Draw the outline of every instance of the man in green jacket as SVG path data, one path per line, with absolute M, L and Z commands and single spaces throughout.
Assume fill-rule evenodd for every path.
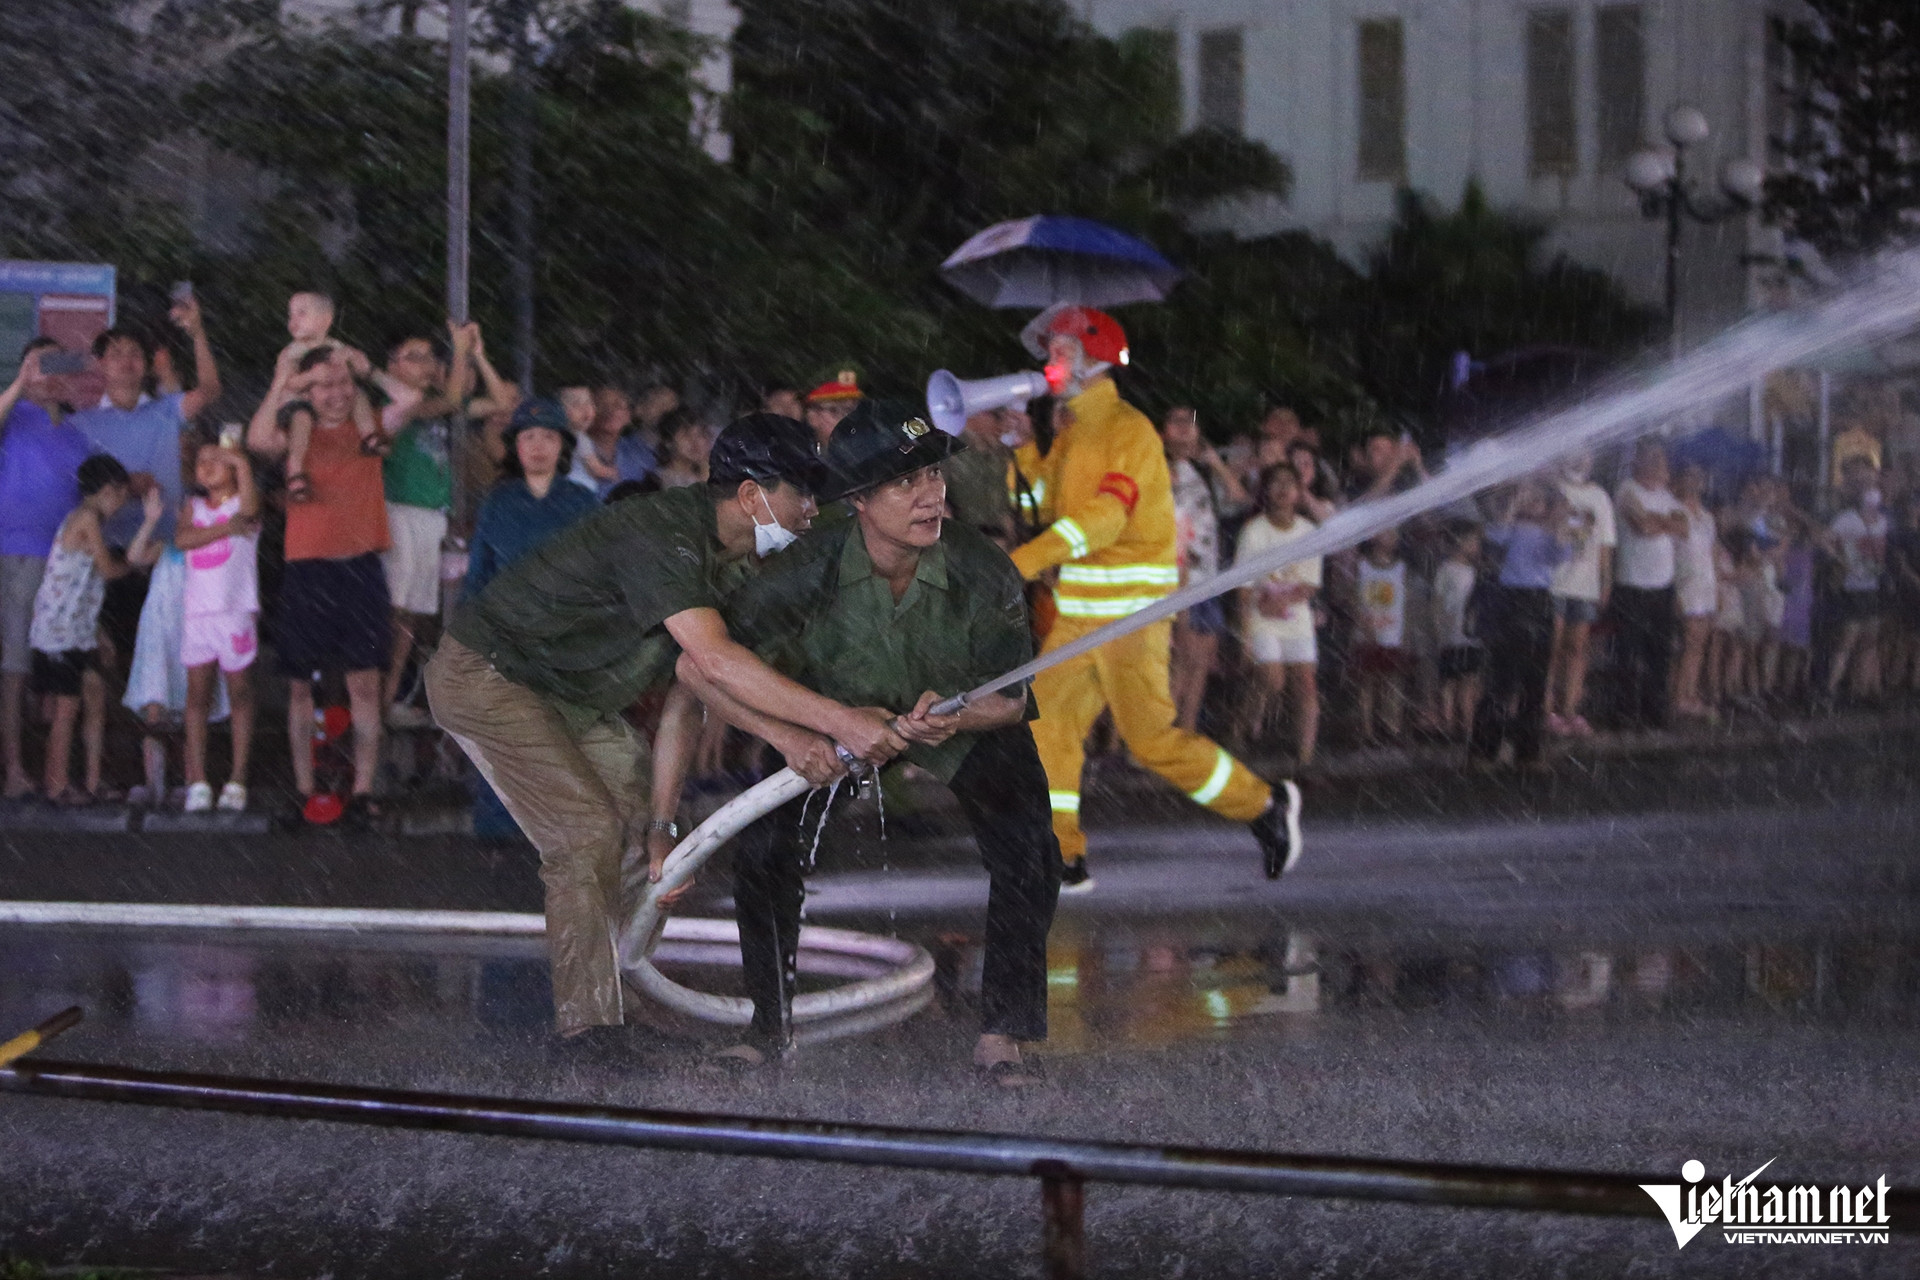
M 712 448 L 709 482 L 611 506 L 576 523 L 515 562 L 458 611 L 426 674 L 434 717 L 470 757 L 540 853 L 557 1029 L 572 1044 L 619 1049 L 617 1033 L 583 1034 L 625 1022 L 616 933 L 647 881 L 646 832 L 650 824 L 672 830 L 672 809 L 650 803 L 648 748 L 620 715 L 644 694 L 670 681 L 680 658 L 712 688 L 791 727 L 776 740 L 797 772 L 817 782 L 839 776 L 835 742 L 865 762 L 883 763 L 907 745 L 884 710 L 836 703 L 779 674 L 729 637 L 718 603 L 744 573 L 750 557 L 783 547 L 811 521 L 823 471 L 804 423 L 759 413 L 730 424 Z
M 949 785 L 973 829 L 991 884 L 986 920 L 982 1028 L 973 1056 L 976 1068 L 1002 1086 L 1019 1087 L 1038 1078 L 1021 1060 L 1019 1043 L 1046 1037 L 1046 941 L 1058 895 L 1063 863 L 1052 830 L 1045 775 L 1027 722 L 1035 716 L 1024 689 L 982 698 L 955 715 L 933 716 L 929 709 L 942 697 L 962 692 L 1031 659 L 1032 647 L 1022 580 L 1006 554 L 974 528 L 943 519 L 945 487 L 940 464 L 962 444 L 915 418 L 865 401 L 835 428 L 825 456 L 831 478 L 822 498 L 848 500 L 855 520 L 813 535 L 775 560 L 727 600 L 723 610 L 733 635 L 791 678 L 836 700 L 896 710 L 893 726 L 908 745 L 902 756 Z M 769 815 L 743 832 L 734 849 L 735 894 L 746 986 L 756 1008 L 748 1042 L 727 1051 L 732 1059 L 754 1065 L 787 1046 L 803 885 L 799 815 L 804 798 Z M 742 704 L 683 660 L 680 673 L 712 710 L 773 743 L 787 730 L 772 716 Z

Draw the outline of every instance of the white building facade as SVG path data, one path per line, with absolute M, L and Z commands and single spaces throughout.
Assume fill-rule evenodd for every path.
M 1142 28 L 1168 31 L 1177 50 L 1186 124 L 1224 127 L 1269 145 L 1291 165 L 1295 181 L 1288 200 L 1264 199 L 1212 211 L 1210 217 L 1247 236 L 1295 226 L 1325 237 L 1357 262 L 1391 225 L 1397 190 L 1410 187 L 1450 209 L 1473 179 L 1496 207 L 1527 211 L 1551 225 L 1550 247 L 1609 272 L 1639 299 L 1658 304 L 1664 289 L 1665 225 L 1642 217 L 1639 198 L 1622 180 L 1626 158 L 1639 148 L 1663 141 L 1663 119 L 1674 104 L 1689 103 L 1706 114 L 1713 135 L 1684 154 L 1707 199 L 1717 197 L 1720 166 L 1737 156 L 1765 165 L 1783 113 L 1782 0 L 1092 0 L 1077 0 L 1081 15 L 1106 35 Z M 1679 295 L 1682 340 L 1704 337 L 1742 313 L 1757 299 L 1751 261 L 1777 247 L 1754 215 L 1739 215 L 1713 226 L 1689 225 L 1684 235 Z

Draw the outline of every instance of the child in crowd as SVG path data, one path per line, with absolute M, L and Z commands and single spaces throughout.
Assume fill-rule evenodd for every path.
M 1785 596 L 1780 584 L 1780 544 L 1750 528 L 1751 541 L 1746 572 L 1742 579 L 1744 596 L 1743 609 L 1747 624 L 1747 638 L 1750 645 L 1755 698 L 1765 700 L 1773 698 L 1777 690 L 1781 649 L 1780 638 L 1785 609 Z
M 143 520 L 122 561 L 116 559 L 103 539 L 103 523 L 127 504 L 131 480 L 123 465 L 108 454 L 90 456 L 77 468 L 81 503 L 64 518 L 56 535 L 35 600 L 30 640 L 33 651 L 33 690 L 53 699 L 53 716 L 46 751 L 44 794 L 53 803 L 69 807 L 103 799 L 101 773 L 105 734 L 106 686 L 100 670 L 98 624 L 106 582 L 156 562 L 161 546 L 153 535 L 165 509 L 158 487 L 148 487 L 143 497 Z M 75 723 L 84 705 L 85 788 L 70 786 L 69 770 Z
M 1582 711 L 1593 629 L 1611 592 L 1618 533 L 1613 502 L 1605 489 L 1591 479 L 1593 458 L 1591 452 L 1583 452 L 1563 463 L 1558 486 L 1576 522 L 1583 527 L 1577 554 L 1555 569 L 1551 591 L 1555 610 L 1554 649 L 1549 673 L 1547 726 L 1555 736 L 1591 737 L 1594 730 Z
M 289 298 L 287 327 L 291 340 L 278 357 L 275 373 L 275 386 L 290 385 L 328 361 L 337 352 L 357 378 L 366 378 L 374 372 L 365 354 L 346 344 L 329 341 L 330 328 L 337 312 L 330 296 L 316 292 L 299 292 Z M 287 500 L 302 503 L 312 499 L 312 482 L 305 469 L 311 429 L 311 423 L 290 433 L 285 467 Z M 370 411 L 355 414 L 363 451 L 384 457 L 389 445 L 379 421 Z M 409 405 L 419 398 L 383 376 L 380 384 L 397 403 Z
M 1779 654 L 1779 673 L 1774 688 L 1783 699 L 1799 700 L 1806 697 L 1811 670 L 1812 616 L 1815 593 L 1816 566 L 1814 545 L 1804 524 L 1790 519 L 1783 524 L 1784 543 L 1780 551 L 1781 618 L 1778 628 Z
M 1471 758 L 1491 765 L 1505 742 L 1513 743 L 1515 765 L 1526 768 L 1538 764 L 1545 725 L 1545 704 L 1553 635 L 1552 570 L 1575 555 L 1578 541 L 1592 534 L 1590 528 L 1574 516 L 1562 491 L 1537 478 L 1521 482 L 1510 495 L 1504 516 L 1486 529 L 1486 539 L 1505 550 L 1483 627 L 1488 650 L 1486 686 L 1475 711 L 1470 744 Z
M 244 812 L 247 801 L 246 781 L 254 717 L 254 704 L 249 671 L 257 652 L 257 533 L 260 504 L 249 461 L 235 450 L 205 443 L 194 458 L 194 474 L 199 493 L 188 498 L 177 523 L 176 544 L 185 555 L 184 628 L 181 652 L 188 676 L 185 740 L 186 812 L 206 812 L 215 802 L 206 774 L 206 751 L 216 667 L 223 673 L 231 711 L 232 765 L 230 778 L 218 796 L 219 810 Z
M 1675 539 L 1675 585 L 1676 608 L 1681 620 L 1679 662 L 1674 677 L 1672 704 L 1675 715 L 1697 718 L 1709 715 L 1711 695 L 1702 685 L 1718 668 L 1708 661 L 1723 591 L 1717 573 L 1718 524 L 1713 514 L 1704 503 L 1708 475 L 1703 467 L 1693 463 L 1682 468 L 1672 490 L 1686 523 L 1686 536 Z
M 1292 692 L 1296 726 L 1295 743 L 1300 766 L 1312 765 L 1316 748 L 1319 711 L 1316 638 L 1311 603 L 1322 583 L 1322 558 L 1315 557 L 1282 567 L 1241 592 L 1242 637 L 1247 655 L 1258 665 L 1263 679 L 1246 703 L 1240 732 L 1243 740 L 1263 731 L 1271 700 Z M 1281 461 L 1261 472 L 1262 515 L 1245 525 L 1236 543 L 1235 562 L 1241 563 L 1309 534 L 1317 525 L 1298 513 L 1302 487 L 1293 468 Z
M 1900 517 L 1890 537 L 1886 570 L 1888 586 L 1888 618 L 1893 630 L 1889 640 L 1885 677 L 1888 686 L 1909 690 L 1920 689 L 1920 489 L 1908 493 L 1899 505 Z
M 1830 662 L 1826 693 L 1829 699 L 1835 699 L 1850 675 L 1853 695 L 1863 698 L 1877 697 L 1880 690 L 1878 652 L 1881 591 L 1889 530 L 1876 468 L 1867 458 L 1855 458 L 1846 463 L 1846 485 L 1852 501 L 1833 520 L 1827 532 L 1827 548 L 1838 561 L 1844 579 L 1835 604 L 1840 627 Z
M 287 326 L 291 341 L 289 348 L 297 355 L 303 355 L 327 343 L 331 325 L 335 319 L 336 309 L 332 299 L 327 294 L 311 291 L 296 292 L 289 298 Z
M 1357 681 L 1357 708 L 1359 737 L 1370 745 L 1382 737 L 1392 740 L 1400 736 L 1404 702 L 1403 681 L 1407 667 L 1406 638 L 1407 564 L 1399 555 L 1397 530 L 1389 529 L 1362 543 L 1357 575 L 1360 624 L 1358 641 L 1352 657 Z
M 1467 631 L 1468 608 L 1474 592 L 1483 542 L 1478 526 L 1468 521 L 1457 521 L 1448 530 L 1446 556 L 1436 569 L 1432 595 L 1433 627 L 1439 646 L 1438 670 L 1439 686 L 1438 728 L 1447 739 L 1458 741 L 1466 739 L 1478 698 L 1485 651 L 1481 641 Z
M 1750 649 L 1748 631 L 1746 577 L 1751 571 L 1752 534 L 1746 529 L 1730 526 L 1715 542 L 1712 551 L 1716 601 L 1703 695 L 1709 709 L 1726 708 L 1747 696 L 1750 686 Z
M 584 386 L 573 386 L 560 389 L 558 398 L 574 440 L 571 463 L 567 479 L 597 493 L 600 485 L 618 482 L 620 478 L 618 467 L 601 459 L 588 434 L 595 421 L 596 411 L 592 390 Z

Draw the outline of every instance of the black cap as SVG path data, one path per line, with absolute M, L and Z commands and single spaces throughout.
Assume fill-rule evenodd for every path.
M 924 418 L 897 405 L 869 400 L 863 401 L 835 426 L 824 457 L 831 478 L 825 490 L 818 495 L 821 502 L 833 501 L 940 462 L 966 447 L 964 441 L 938 430 Z
M 523 401 L 514 409 L 508 428 L 501 434 L 505 440 L 527 429 L 547 429 L 571 440 L 573 433 L 564 411 L 555 400 L 544 397 L 534 397 Z
M 778 480 L 788 482 L 817 496 L 827 482 L 827 472 L 818 454 L 813 433 L 802 421 L 777 414 L 758 411 L 735 420 L 720 433 L 711 450 L 708 463 L 710 483 L 733 487 L 748 479 L 764 483 Z

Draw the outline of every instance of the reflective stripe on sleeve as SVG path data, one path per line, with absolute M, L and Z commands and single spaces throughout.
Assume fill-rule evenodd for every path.
M 1052 811 L 1056 812 L 1077 814 L 1080 810 L 1081 794 L 1073 791 L 1049 791 L 1049 798 Z
M 1086 585 L 1179 585 L 1180 575 L 1178 567 L 1171 565 L 1143 564 L 1104 566 L 1070 564 L 1060 567 L 1059 582 Z
M 1127 616 L 1157 602 L 1164 597 L 1156 596 L 1092 599 L 1062 595 L 1055 597 L 1059 616 L 1083 618 L 1117 618 Z
M 1090 551 L 1090 544 L 1081 526 L 1070 517 L 1062 517 L 1054 522 L 1050 528 L 1068 544 L 1071 555 L 1075 558 L 1086 556 Z
M 1190 798 L 1203 805 L 1212 803 L 1225 789 L 1231 776 L 1233 765 L 1232 757 L 1223 749 L 1217 749 L 1217 760 L 1213 772 L 1202 786 L 1190 793 Z

